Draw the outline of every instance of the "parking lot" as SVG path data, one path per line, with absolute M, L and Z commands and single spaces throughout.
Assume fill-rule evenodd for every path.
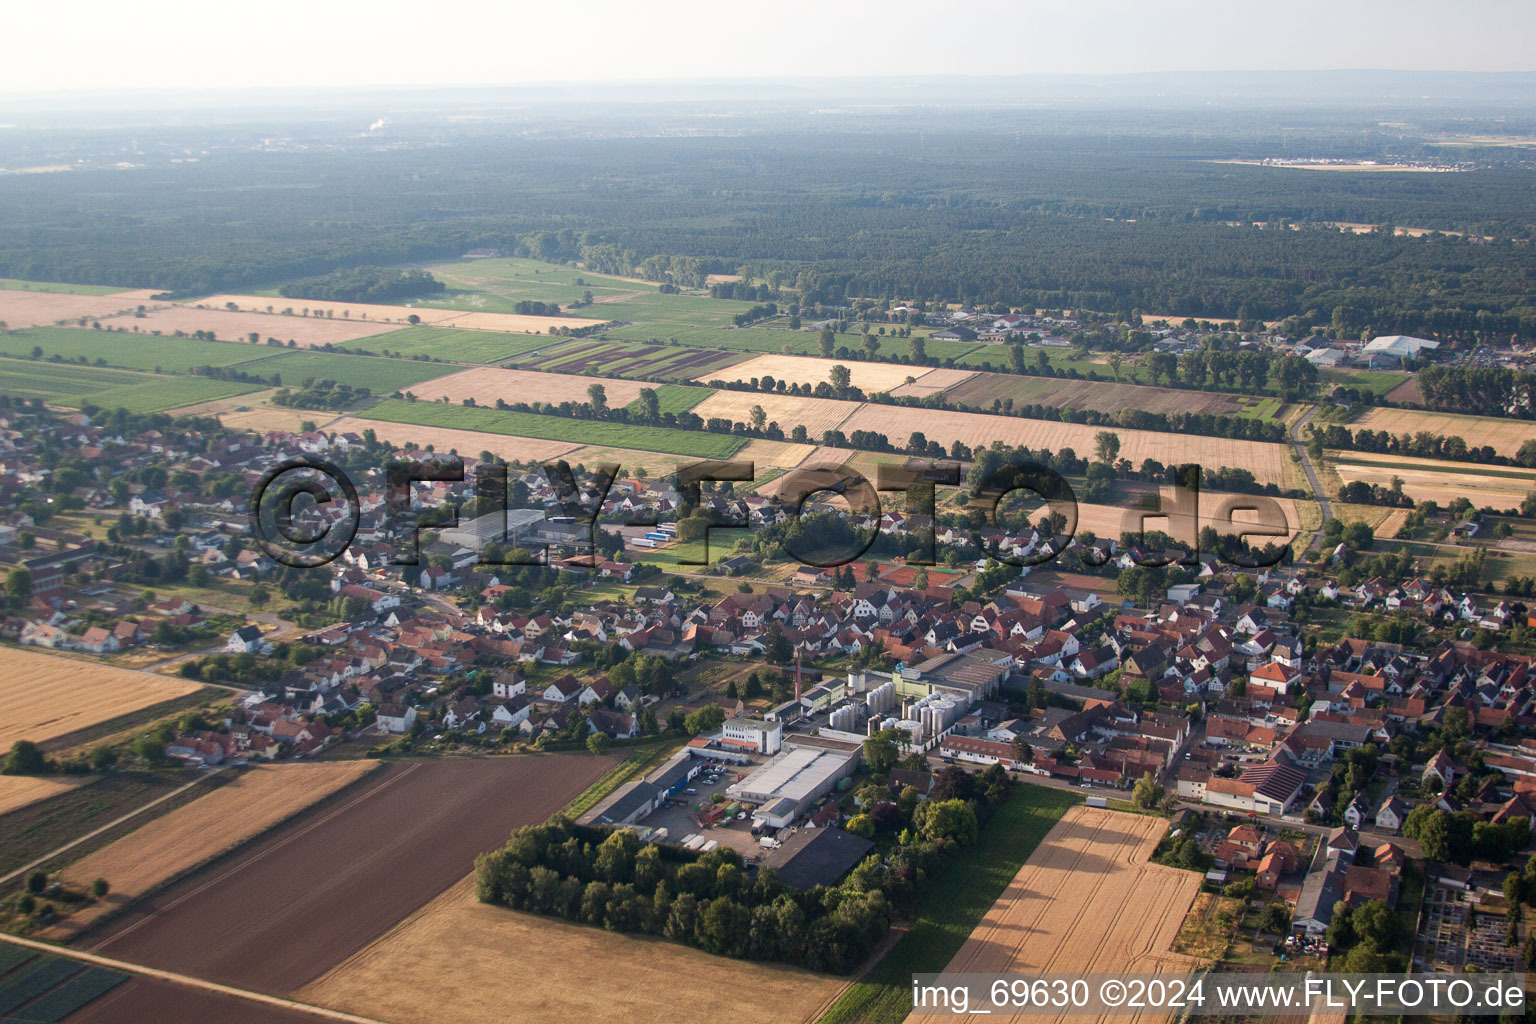
M 669 842 L 680 843 L 692 834 L 700 834 L 736 849 L 746 855 L 755 855 L 761 852 L 756 838 L 751 833 L 750 809 L 743 808 L 746 818 L 733 818 L 728 827 L 723 821 L 711 828 L 699 825 L 699 817 L 711 808 L 713 795 L 717 793 L 730 803 L 724 791 L 756 766 L 720 766 L 716 768 L 706 764 L 702 773 L 688 784 L 686 789 L 643 821 L 643 825 L 650 828 L 667 828 Z

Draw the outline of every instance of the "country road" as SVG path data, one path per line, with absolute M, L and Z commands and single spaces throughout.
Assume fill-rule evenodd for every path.
M 1302 430 L 1315 414 L 1318 408 L 1314 405 L 1290 427 L 1290 436 L 1293 449 L 1297 454 L 1310 486 L 1318 503 L 1321 515 L 1319 526 L 1303 555 L 1303 560 L 1315 549 L 1319 549 L 1323 538 L 1323 528 L 1329 519 L 1333 518 L 1331 508 L 1331 502 L 1322 486 L 1316 469 L 1307 451 L 1306 444 L 1302 436 Z

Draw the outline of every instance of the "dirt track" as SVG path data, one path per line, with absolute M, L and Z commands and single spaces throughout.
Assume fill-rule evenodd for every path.
M 317 815 L 305 815 L 257 840 L 220 865 L 179 882 L 83 942 L 84 948 L 117 958 L 271 994 L 288 995 L 358 950 L 469 872 L 475 856 L 500 844 L 512 828 L 545 819 L 598 778 L 614 759 L 574 754 L 393 764 Z
M 1184 971 L 1197 965 L 1195 960 L 1168 951 L 1199 886 L 1199 874 L 1150 864 L 1148 859 L 1168 824 L 1164 819 L 1079 807 L 1068 812 L 1034 852 L 946 968 L 946 972 L 1032 975 L 1054 973 L 1087 973 L 1146 974 Z M 1031 1024 L 1070 1019 L 1034 1015 L 1009 1018 L 991 1014 L 987 1021 L 1016 1020 Z M 1088 1017 L 1071 1017 L 1072 1024 L 1082 1024 Z M 1114 1017 L 1115 1022 L 1143 1018 Z

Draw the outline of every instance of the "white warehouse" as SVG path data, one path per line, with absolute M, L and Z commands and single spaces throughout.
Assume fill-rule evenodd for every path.
M 852 775 L 860 759 L 857 751 L 850 752 L 808 747 L 793 749 L 753 772 L 744 780 L 728 788 L 727 795 L 732 799 L 759 805 L 752 815 L 755 823 L 777 828 L 786 826 L 806 811 L 820 798 L 833 790 L 841 779 Z

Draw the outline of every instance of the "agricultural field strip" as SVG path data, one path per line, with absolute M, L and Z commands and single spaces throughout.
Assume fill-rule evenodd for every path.
M 458 329 L 532 333 L 558 327 L 579 328 L 603 323 L 598 319 L 564 316 L 554 317 L 478 312 L 422 306 L 338 302 L 329 300 L 311 300 L 235 294 L 219 294 L 202 298 L 195 304 L 184 304 L 178 308 L 196 311 L 227 311 L 227 304 L 234 303 L 237 311 L 298 323 L 311 322 L 371 325 L 385 324 L 417 326 L 408 319 L 415 316 L 421 326 L 444 326 L 451 324 Z M 286 308 L 297 310 L 310 309 L 310 316 L 281 313 Z
M 41 776 L 0 775 L 0 816 L 64 793 L 88 781 L 84 779 L 74 778 L 62 780 Z
M 88 951 L 61 946 L 0 932 L 0 941 L 102 968 L 124 972 L 136 976 L 156 979 L 217 994 L 350 1024 L 383 1024 L 373 1018 L 305 1004 L 297 1001 L 220 983 L 178 972 L 150 967 L 141 964 Z
M 390 765 L 362 781 L 340 800 L 256 837 L 215 866 L 179 879 L 94 933 L 91 951 L 251 990 L 288 996 L 380 937 L 471 871 L 474 856 L 504 840 L 510 828 L 545 820 L 611 766 L 612 757 L 531 755 Z M 295 890 L 293 879 L 309 879 Z
M 735 992 L 729 1017 L 736 1024 L 775 1024 L 815 1020 L 846 986 L 846 981 L 789 967 L 723 958 L 665 940 L 626 935 L 478 903 L 470 878 L 459 883 L 342 964 L 299 991 L 296 997 L 314 1004 L 380 1015 L 397 1024 L 491 1024 L 507 1020 L 506 993 L 483 979 L 518 975 L 517 1020 L 523 1024 L 559 1024 L 616 1019 L 616 1006 L 626 1024 L 712 1024 L 720 1020 L 719 994 Z M 520 971 L 529 950 L 541 950 L 542 967 L 535 972 Z M 593 964 L 622 964 L 622 970 L 592 971 Z
M 1200 875 L 1152 864 L 1149 859 L 1168 824 L 1162 819 L 1082 807 L 1070 809 L 1030 857 L 945 970 L 952 973 L 1048 974 L 1052 972 L 1128 974 L 1195 971 L 1201 965 L 1195 959 L 1171 953 L 1172 942 L 1200 886 Z M 1021 1021 L 1081 1019 L 1019 1015 L 1010 1019 Z
M 60 878 L 83 887 L 98 877 L 107 879 L 112 887 L 112 898 L 95 914 L 76 915 L 64 923 L 76 930 L 83 924 L 112 911 L 119 898 L 136 899 L 159 886 L 211 860 L 365 776 L 380 766 L 376 761 L 341 761 L 261 766 L 246 769 L 235 780 L 166 815 L 154 820 L 61 870 Z
M 746 445 L 747 438 L 659 427 L 639 426 L 611 421 L 597 421 L 538 414 L 390 399 L 358 414 L 356 418 L 569 442 L 579 445 L 605 445 L 704 458 L 727 458 Z
M 161 306 L 151 297 L 157 293 L 152 290 L 134 290 L 97 294 L 5 288 L 0 290 L 0 319 L 13 329 L 71 322 L 92 321 L 123 313 L 131 313 L 142 307 L 153 309 Z
M 657 390 L 659 396 L 671 396 L 663 405 L 663 411 L 685 411 L 715 393 L 709 388 L 683 388 L 678 385 L 656 385 L 614 378 L 580 376 L 501 367 L 477 367 L 433 379 L 429 393 L 425 389 L 420 397 L 433 400 L 446 397 L 450 404 L 460 404 L 469 397 L 479 406 L 494 407 L 499 400 L 510 404 L 538 401 L 557 405 L 564 402 L 585 403 L 589 401 L 589 390 L 594 384 L 604 388 L 607 405 L 611 408 L 626 406 L 636 401 L 643 389 Z
M 0 681 L 0 747 L 7 750 L 13 742 L 24 738 L 38 743 L 161 702 L 192 693 L 201 688 L 199 683 L 13 648 L 7 652 L 8 672 Z
M 1359 415 L 1348 426 L 1354 433 L 1364 429 L 1387 432 L 1396 435 L 1426 432 L 1442 437 L 1460 436 L 1470 445 L 1493 447 L 1500 455 L 1515 456 L 1521 445 L 1536 435 L 1536 421 L 1508 419 L 1402 409 L 1372 408 Z

